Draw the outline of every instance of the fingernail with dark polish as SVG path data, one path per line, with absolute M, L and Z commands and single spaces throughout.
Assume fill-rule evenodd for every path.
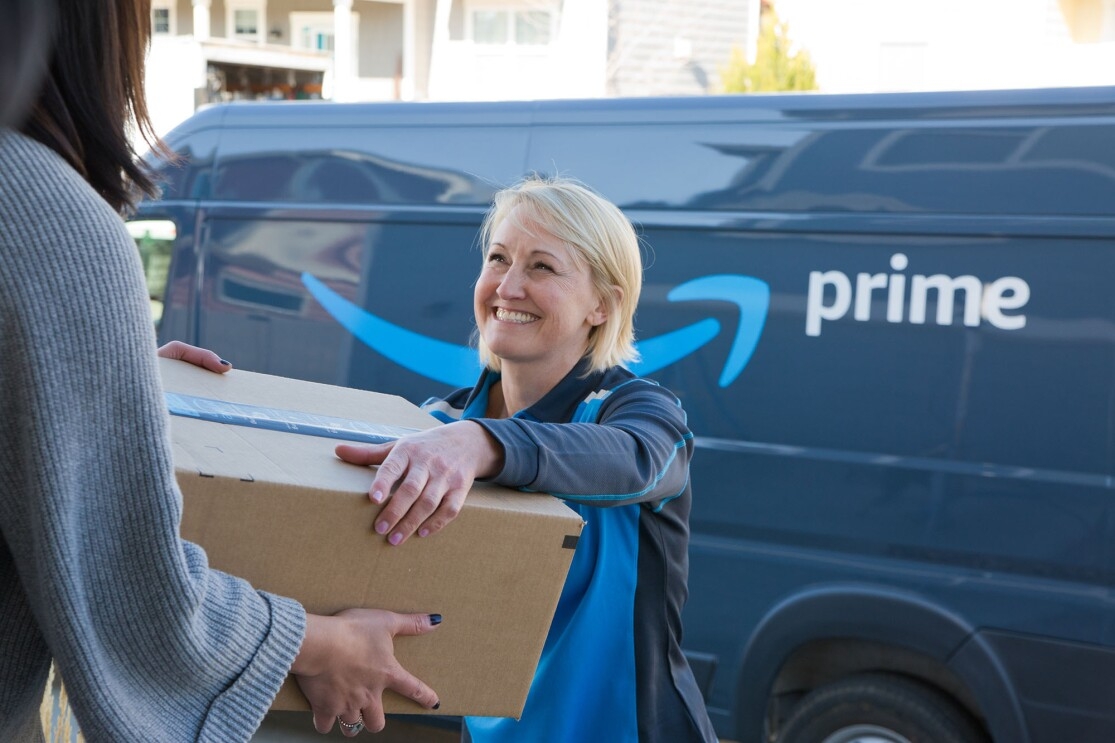
M 437 710 L 439 709 L 441 705 L 440 701 L 439 701 L 433 705 L 432 709 Z
M 223 365 L 230 365 L 230 362 L 226 360 L 222 359 L 219 359 L 220 363 Z
M 436 626 L 442 622 L 442 615 L 434 613 L 429 615 L 429 619 L 431 624 Z

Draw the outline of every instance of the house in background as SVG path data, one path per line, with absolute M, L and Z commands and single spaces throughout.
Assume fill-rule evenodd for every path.
M 772 0 L 780 20 L 788 24 L 790 40 L 808 51 L 815 65 L 820 91 L 829 93 L 1048 87 L 1115 84 L 1115 0 L 860 0 L 852 13 L 848 4 L 822 0 Z
M 206 103 L 243 98 L 362 100 L 462 100 L 696 94 L 713 92 L 733 46 L 753 51 L 758 32 L 759 0 L 153 0 L 153 36 L 148 64 L 147 95 L 156 130 L 162 134 Z

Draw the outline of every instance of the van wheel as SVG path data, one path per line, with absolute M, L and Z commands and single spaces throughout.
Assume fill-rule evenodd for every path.
M 987 743 L 988 737 L 968 713 L 944 694 L 923 683 L 895 674 L 873 673 L 852 676 L 820 687 L 807 694 L 793 711 L 778 738 L 778 743 Z

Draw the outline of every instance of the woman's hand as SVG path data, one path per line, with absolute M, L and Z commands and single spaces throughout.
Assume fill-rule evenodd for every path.
M 459 514 L 467 494 L 475 479 L 494 476 L 503 468 L 503 449 L 481 425 L 471 421 L 460 421 L 377 445 L 339 445 L 335 452 L 343 461 L 363 465 L 380 465 L 369 491 L 370 499 L 377 503 L 390 499 L 377 517 L 375 528 L 377 533 L 387 535 L 389 544 L 400 545 L 416 531 L 421 538 L 439 532 Z
M 432 631 L 441 620 L 440 615 L 404 614 L 372 609 L 349 609 L 332 616 L 308 614 L 305 638 L 291 670 L 312 708 L 315 728 L 319 733 L 328 733 L 338 718 L 352 724 L 361 719 L 371 732 L 381 732 L 385 724 L 382 697 L 384 691 L 389 689 L 430 709 L 436 709 L 441 705 L 435 692 L 399 664 L 394 655 L 393 638 L 398 635 L 421 635 Z M 342 728 L 347 736 L 351 731 Z
M 184 343 L 180 341 L 172 341 L 157 349 L 157 355 L 164 358 L 183 360 L 216 373 L 224 373 L 232 369 L 232 365 L 212 351 Z

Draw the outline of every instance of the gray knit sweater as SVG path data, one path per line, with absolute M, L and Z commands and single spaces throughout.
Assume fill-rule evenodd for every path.
M 167 417 L 155 360 L 155 339 L 138 254 L 120 218 L 59 156 L 32 140 L 0 128 L 0 616 L 0 741 L 39 739 L 35 726 L 51 656 L 65 681 L 74 713 L 88 741 L 236 741 L 251 738 L 289 668 L 304 636 L 305 612 L 297 602 L 253 590 L 245 581 L 209 569 L 203 550 L 179 539 L 181 497 L 174 479 Z

